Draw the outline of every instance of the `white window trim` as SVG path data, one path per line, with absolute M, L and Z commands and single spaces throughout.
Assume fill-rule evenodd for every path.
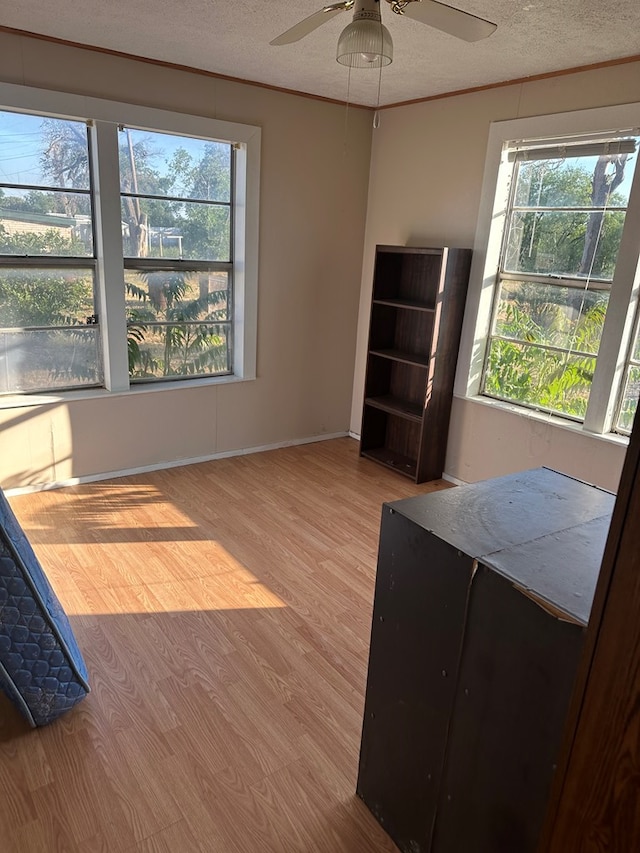
M 94 122 L 96 132 L 93 136 L 94 155 L 98 146 L 100 157 L 94 157 L 96 233 L 99 283 L 98 294 L 105 359 L 105 388 L 55 392 L 38 395 L 13 395 L 0 401 L 0 407 L 37 404 L 44 401 L 74 399 L 109 393 L 138 393 L 152 388 L 158 390 L 189 388 L 198 385 L 255 379 L 257 356 L 258 254 L 261 132 L 259 127 L 120 102 L 11 84 L 0 83 L 0 107 L 48 116 Z M 148 386 L 129 383 L 126 344 L 124 271 L 120 227 L 120 208 L 117 128 L 122 124 L 139 129 L 234 142 L 236 146 L 234 212 L 234 326 L 233 375 L 153 383 Z
M 507 157 L 505 145 L 514 139 L 548 139 L 591 134 L 640 127 L 640 102 L 624 105 L 495 122 L 490 127 L 482 189 L 454 392 L 456 397 L 486 401 L 480 392 L 487 340 L 490 330 L 493 301 L 509 188 L 510 170 L 505 168 Z M 635 171 L 612 290 L 616 287 L 616 299 L 611 301 L 607 314 L 588 410 L 582 430 L 598 434 L 608 433 L 612 426 L 617 395 L 621 383 L 640 287 L 640 165 Z M 518 405 L 491 400 L 491 404 L 517 411 Z M 561 417 L 545 416 L 555 422 L 564 423 Z

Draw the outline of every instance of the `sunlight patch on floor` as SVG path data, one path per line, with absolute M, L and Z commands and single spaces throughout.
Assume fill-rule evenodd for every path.
M 206 532 L 189 514 L 190 506 L 178 507 L 162 490 L 150 484 L 96 484 L 50 495 L 43 493 L 30 501 L 31 511 L 22 512 L 20 520 L 55 591 L 68 614 L 76 616 L 169 613 L 272 608 L 283 608 L 287 606 L 258 576 L 211 534 L 215 529 L 215 521 Z
M 130 528 L 132 515 L 134 511 L 137 522 L 142 518 L 150 529 L 175 528 L 198 528 L 197 524 L 157 487 L 142 485 L 101 485 L 97 484 L 49 493 L 43 492 L 28 505 L 32 508 L 20 512 L 21 523 L 27 535 L 56 530 L 58 516 L 65 525 L 69 525 L 69 518 L 73 519 L 76 526 L 90 525 L 91 531 L 125 529 Z
M 153 554 L 149 554 L 149 543 L 127 543 L 126 547 L 106 544 L 89 547 L 87 551 L 88 561 L 96 565 L 91 582 L 87 582 L 87 564 L 77 572 L 69 564 L 62 570 L 60 559 L 47 561 L 49 565 L 48 576 L 68 615 L 111 615 L 131 613 L 153 613 L 211 611 L 238 609 L 284 608 L 287 604 L 217 542 L 190 542 L 188 556 L 177 549 L 175 543 L 153 543 Z M 48 545 L 46 550 L 52 555 L 58 548 L 66 550 L 65 546 Z

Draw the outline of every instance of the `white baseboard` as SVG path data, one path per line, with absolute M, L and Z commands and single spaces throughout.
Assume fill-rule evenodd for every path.
M 443 472 L 442 479 L 453 484 L 457 486 L 467 485 L 466 481 L 461 480 L 453 476 Z
M 9 497 L 25 494 L 62 488 L 70 486 L 84 484 L 178 467 L 212 461 L 219 459 L 245 455 L 340 438 L 348 437 L 351 433 L 341 432 L 279 442 L 271 444 L 214 453 L 203 456 L 156 463 L 149 465 L 76 477 L 49 483 L 31 485 L 23 487 L 9 488 L 3 491 Z

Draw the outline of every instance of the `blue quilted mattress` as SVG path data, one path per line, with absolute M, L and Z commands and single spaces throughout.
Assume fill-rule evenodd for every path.
M 86 667 L 67 618 L 11 508 L 0 489 L 0 687 L 14 703 L 33 727 L 46 725 L 77 704 L 89 691 Z

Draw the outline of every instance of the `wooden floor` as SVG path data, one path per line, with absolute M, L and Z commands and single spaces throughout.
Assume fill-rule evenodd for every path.
M 341 439 L 14 498 L 10 501 L 68 614 L 89 668 L 92 692 L 78 707 L 47 729 L 31 730 L 4 697 L 0 697 L 0 848 L 3 853 L 202 851 L 221 853 L 366 853 L 397 850 L 354 794 L 365 683 L 381 502 L 429 491 L 438 484 L 419 486 L 358 456 L 356 441 Z

